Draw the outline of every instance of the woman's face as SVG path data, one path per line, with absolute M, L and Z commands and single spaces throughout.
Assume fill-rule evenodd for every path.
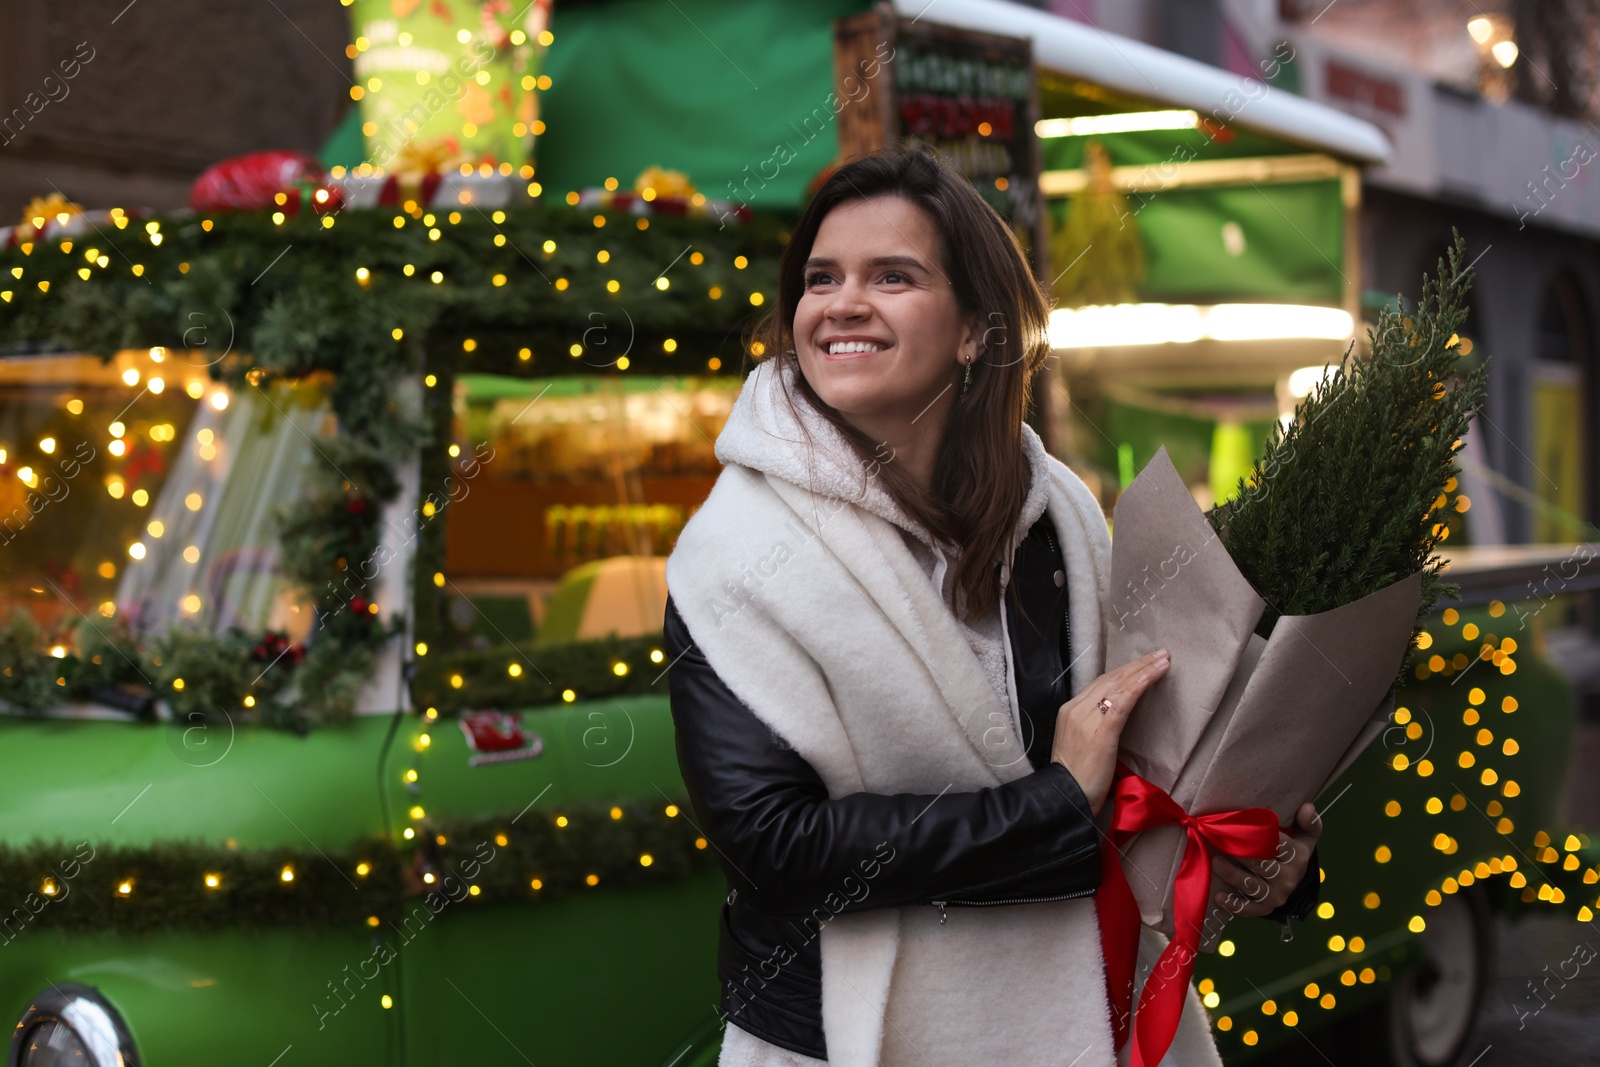
M 976 325 L 961 312 L 943 265 L 940 234 L 923 208 L 899 197 L 886 196 L 841 204 L 824 217 L 805 268 L 805 286 L 796 310 L 793 331 L 801 372 L 822 400 L 863 430 L 885 439 L 897 428 L 903 433 L 922 415 L 947 412 L 960 379 L 961 362 L 976 357 Z M 929 418 L 925 425 L 939 425 L 943 418 Z

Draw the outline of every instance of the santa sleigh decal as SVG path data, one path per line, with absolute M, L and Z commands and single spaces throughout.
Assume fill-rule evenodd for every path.
M 535 732 L 523 729 L 520 719 L 520 712 L 484 711 L 464 712 L 458 720 L 469 747 L 474 754 L 468 758 L 469 766 L 474 766 L 535 758 L 543 752 L 543 741 Z

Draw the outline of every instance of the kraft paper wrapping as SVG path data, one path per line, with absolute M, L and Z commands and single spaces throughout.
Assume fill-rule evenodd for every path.
M 1388 717 L 1387 696 L 1404 656 L 1421 598 L 1420 571 L 1352 604 L 1316 615 L 1281 617 L 1266 641 L 1253 632 L 1266 605 L 1240 573 L 1163 449 L 1121 496 L 1115 508 L 1107 670 L 1164 646 L 1172 654 L 1170 672 L 1141 698 L 1124 730 L 1120 757 L 1132 770 L 1164 789 L 1189 813 L 1202 814 L 1257 806 L 1271 808 L 1286 825 L 1302 802 L 1314 799 L 1380 733 Z M 1144 923 L 1171 934 L 1170 900 L 1186 837 L 1180 827 L 1165 827 L 1138 835 L 1124 853 L 1124 866 Z

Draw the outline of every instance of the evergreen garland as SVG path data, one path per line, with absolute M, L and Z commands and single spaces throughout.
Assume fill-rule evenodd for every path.
M 622 638 L 613 636 L 559 646 L 509 645 L 428 656 L 419 661 L 410 684 L 414 702 L 420 707 L 431 707 L 442 714 L 482 708 L 524 708 L 561 702 L 565 690 L 573 690 L 575 700 L 597 699 L 651 692 L 666 666 L 661 634 Z
M 147 648 L 136 642 L 134 652 L 142 657 L 158 692 L 164 693 L 175 719 L 193 724 L 223 708 L 229 711 L 240 708 L 245 694 L 262 707 L 272 706 L 286 687 L 287 671 L 268 668 L 277 651 L 276 642 L 259 642 L 236 627 L 216 637 L 191 628 L 176 626 L 154 637 Z
M 9 619 L 0 624 L 0 698 L 15 707 L 25 710 L 38 710 L 60 702 L 64 695 L 56 683 L 70 668 L 70 664 L 49 655 L 44 649 L 44 636 L 32 616 L 18 608 Z
M 1262 459 L 1233 500 L 1208 513 L 1235 563 L 1268 604 L 1257 631 L 1267 636 L 1280 616 L 1318 613 L 1355 601 L 1419 570 L 1424 573 L 1418 626 L 1439 598 L 1455 590 L 1439 580 L 1440 558 L 1433 552 L 1448 535 L 1447 522 L 1454 512 L 1451 494 L 1459 475 L 1454 455 L 1485 397 L 1486 365 L 1465 366 L 1457 347 L 1473 272 L 1463 264 L 1465 245 L 1458 233 L 1435 278 L 1424 278 L 1422 298 L 1411 316 L 1386 306 L 1369 335 L 1371 356 L 1357 359 L 1350 349 L 1341 364 L 1299 404 L 1287 429 L 1275 426 Z
M 610 368 L 626 348 L 632 369 L 645 373 L 708 373 L 704 357 L 719 355 L 730 373 L 742 352 L 739 333 L 753 311 L 752 294 L 771 295 L 786 234 L 778 220 L 760 215 L 751 224 L 720 226 L 716 219 L 655 215 L 644 230 L 629 212 L 536 205 L 498 211 L 348 210 L 334 217 L 294 216 L 277 223 L 265 212 L 123 218 L 123 229 L 0 250 L 0 342 L 109 354 L 130 347 L 218 348 L 231 323 L 234 355 L 218 372 L 238 386 L 252 368 L 271 376 L 332 372 L 337 407 L 359 439 L 409 439 L 393 421 L 392 371 L 416 369 L 417 352 L 392 338 L 393 329 L 424 341 L 429 360 L 479 372 L 509 369 L 522 374 L 590 373 Z M 109 257 L 104 269 L 83 257 L 92 249 Z M 659 343 L 669 336 L 680 342 L 671 355 Z
M 775 218 L 726 227 L 713 219 L 542 206 L 431 212 L 411 203 L 404 209 L 355 210 L 324 216 L 259 212 L 136 218 L 120 213 L 91 235 L 0 249 L 0 344 L 111 354 L 126 347 L 208 348 L 216 354 L 210 373 L 236 390 L 260 389 L 274 378 L 323 380 L 339 424 L 337 439 L 322 446 L 304 497 L 279 512 L 282 557 L 311 592 L 318 630 L 287 683 L 277 670 L 240 689 L 246 635 L 173 634 L 149 651 L 130 639 L 80 635 L 96 652 L 58 661 L 14 624 L 0 631 L 8 667 L 0 681 L 0 698 L 24 710 L 138 685 L 138 664 L 165 666 L 155 694 L 204 714 L 235 707 L 249 694 L 260 720 L 297 729 L 348 716 L 384 642 L 401 629 L 400 611 L 380 622 L 356 572 L 378 546 L 380 513 L 399 491 L 395 465 L 422 447 L 424 494 L 449 471 L 440 457 L 450 428 L 450 386 L 458 370 L 520 374 L 737 372 L 742 360 L 741 327 L 774 287 L 786 233 Z M 422 532 L 414 566 L 418 640 L 441 632 L 443 526 L 419 517 Z M 210 707 L 170 685 L 182 669 L 204 675 Z M 402 385 L 426 373 L 436 380 L 417 404 Z
M 167 929 L 201 930 L 335 927 L 391 920 L 420 905 L 423 894 L 449 893 L 454 907 L 501 901 L 539 900 L 619 886 L 658 885 L 715 867 L 715 855 L 685 815 L 687 801 L 584 801 L 563 806 L 451 820 L 430 820 L 430 838 L 403 852 L 376 836 L 345 845 L 242 849 L 190 842 L 167 842 L 135 847 L 40 841 L 24 847 L 0 846 L 0 896 L 13 910 L 0 914 L 0 946 L 35 927 L 139 933 Z

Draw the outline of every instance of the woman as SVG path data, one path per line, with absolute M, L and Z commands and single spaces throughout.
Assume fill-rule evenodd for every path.
M 851 162 L 831 175 L 803 214 L 786 249 L 764 349 L 715 445 L 725 470 L 667 559 L 666 637 L 679 762 L 696 813 L 730 880 L 717 957 L 726 1027 L 721 1065 L 1112 1064 L 1115 1060 L 1094 903 L 1102 835 L 1095 822 L 1111 783 L 1119 732 L 1140 695 L 1170 669 L 1164 651 L 1102 674 L 1110 536 L 1095 498 L 1022 421 L 1032 381 L 1047 356 L 1045 300 L 1006 224 L 965 181 L 919 150 L 891 150 Z M 1265 915 L 1291 901 L 1300 915 L 1315 892 L 1313 812 L 1308 804 L 1270 879 L 1219 861 L 1234 913 Z M 1192 990 L 1167 1064 L 1220 1063 Z M 1142 963 L 1161 947 L 1148 930 Z

